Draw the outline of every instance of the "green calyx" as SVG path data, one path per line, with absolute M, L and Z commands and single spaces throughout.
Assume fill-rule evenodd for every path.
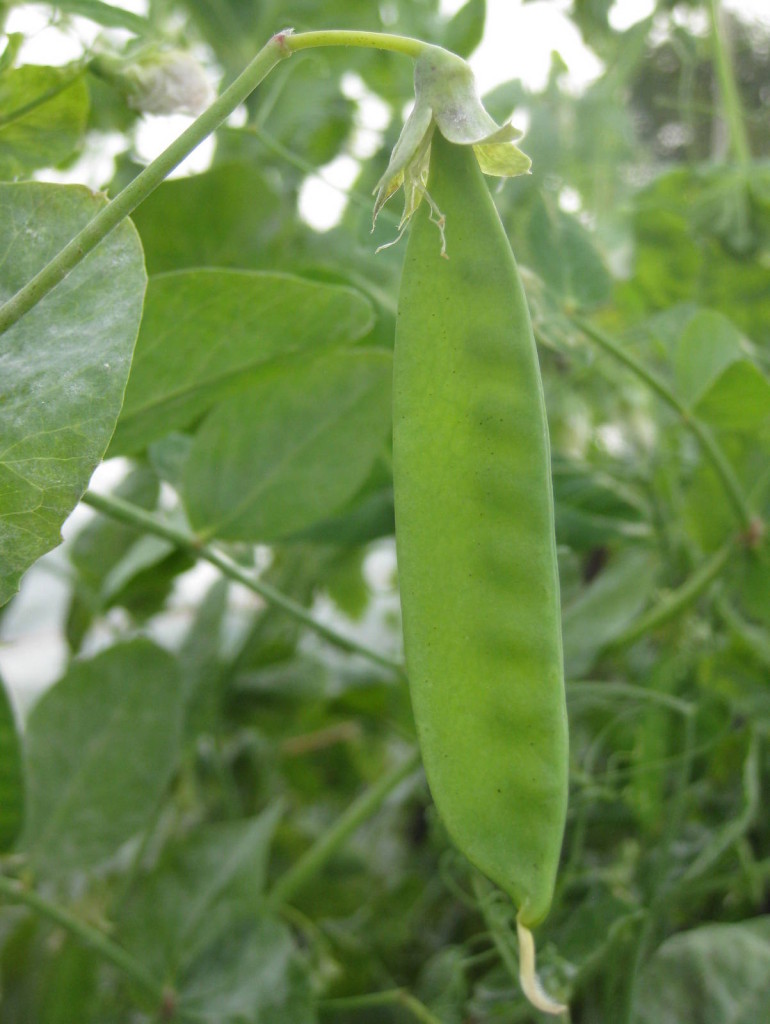
M 531 161 L 513 142 L 522 135 L 509 123 L 499 126 L 486 111 L 478 95 L 472 70 L 462 58 L 440 47 L 428 46 L 417 59 L 415 65 L 415 105 L 392 152 L 388 167 L 375 188 L 374 223 L 387 200 L 403 185 L 404 191 L 404 210 L 399 226 L 399 238 L 424 196 L 430 202 L 435 219 L 441 224 L 440 210 L 435 209 L 426 190 L 432 134 L 436 128 L 451 144 L 472 145 L 482 172 L 501 177 L 511 177 L 530 172 Z

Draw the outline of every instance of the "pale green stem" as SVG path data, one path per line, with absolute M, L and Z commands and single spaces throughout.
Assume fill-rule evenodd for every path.
M 744 113 L 737 86 L 729 44 L 721 16 L 719 0 L 709 0 L 708 6 L 713 54 L 726 119 L 732 147 L 737 160 L 745 170 L 751 163 L 751 152 L 745 125 Z
M 152 976 L 140 962 L 97 929 L 60 906 L 46 899 L 17 881 L 0 875 L 0 894 L 11 902 L 24 905 L 63 928 L 114 965 L 159 1005 L 168 995 L 166 988 Z
M 143 202 L 166 177 L 245 100 L 278 63 L 302 49 L 337 45 L 376 48 L 400 53 L 410 57 L 417 57 L 428 44 L 406 37 L 368 32 L 327 31 L 297 34 L 279 33 L 266 44 L 237 78 L 174 142 L 139 174 L 105 207 L 44 267 L 0 308 L 0 335 L 40 301 L 113 230 Z
M 300 604 L 267 583 L 260 580 L 211 544 L 203 543 L 194 535 L 161 519 L 157 516 L 114 496 L 98 494 L 88 490 L 82 497 L 83 502 L 111 518 L 169 541 L 177 547 L 215 566 L 227 577 L 241 584 L 282 610 L 330 643 L 346 652 L 359 655 L 402 677 L 405 671 L 401 665 L 365 645 L 347 637 L 316 619 Z
M 756 533 L 757 523 L 739 482 L 731 466 L 717 442 L 705 424 L 698 420 L 664 381 L 651 371 L 640 361 L 593 325 L 581 317 L 571 315 L 570 320 L 589 338 L 629 369 L 678 414 L 684 424 L 696 438 L 720 480 L 737 518 L 749 537 Z
M 319 30 L 296 34 L 279 33 L 276 38 L 280 38 L 286 50 L 291 53 L 306 49 L 313 48 L 338 46 L 379 49 L 398 53 L 415 59 L 430 45 L 416 39 L 398 35 L 366 31 L 346 30 Z
M 355 831 L 380 808 L 390 793 L 420 765 L 420 752 L 416 748 L 406 759 L 355 799 L 331 827 L 319 837 L 316 841 L 275 883 L 269 895 L 269 904 L 275 908 L 291 901 L 299 890 L 315 878 L 327 863 L 344 845 Z
M 624 631 L 609 642 L 605 647 L 610 650 L 628 645 L 675 618 L 691 606 L 707 589 L 723 570 L 735 548 L 736 539 L 731 539 L 706 560 L 688 580 L 634 622 Z

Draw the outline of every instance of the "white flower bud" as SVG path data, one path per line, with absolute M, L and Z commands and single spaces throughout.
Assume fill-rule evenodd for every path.
M 188 54 L 180 51 L 172 51 L 151 56 L 124 70 L 129 106 L 146 113 L 157 114 L 184 113 L 197 116 L 211 102 L 213 91 L 204 71 L 200 64 Z

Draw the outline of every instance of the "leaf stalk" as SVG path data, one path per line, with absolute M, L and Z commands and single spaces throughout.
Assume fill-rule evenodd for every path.
M 87 491 L 82 498 L 83 503 L 116 520 L 169 541 L 177 547 L 215 566 L 228 578 L 245 586 L 268 602 L 280 608 L 292 617 L 333 645 L 349 653 L 359 655 L 403 678 L 404 670 L 400 664 L 366 645 L 344 635 L 313 617 L 303 606 L 241 566 L 218 548 L 202 541 L 195 535 L 117 497 Z
M 123 948 L 115 943 L 95 927 L 16 880 L 0 875 L 0 894 L 10 902 L 26 906 L 55 924 L 63 928 L 87 946 L 91 948 L 116 967 L 159 1005 L 168 997 L 168 989 L 153 977 L 142 964 Z
M 747 538 L 753 537 L 757 530 L 757 519 L 751 508 L 733 469 L 720 446 L 707 426 L 693 415 L 691 411 L 666 383 L 632 354 L 626 351 L 611 338 L 584 318 L 573 315 L 569 319 L 579 330 L 606 352 L 629 369 L 675 412 L 698 441 L 704 454 L 722 483 L 723 488 L 737 518 L 744 530 Z
M 275 909 L 292 900 L 298 891 L 318 875 L 321 870 L 334 854 L 340 850 L 355 831 L 382 806 L 385 800 L 398 785 L 420 765 L 420 754 L 418 749 L 414 749 L 409 756 L 353 801 L 333 825 L 318 838 L 309 848 L 275 883 L 268 897 L 269 904 Z

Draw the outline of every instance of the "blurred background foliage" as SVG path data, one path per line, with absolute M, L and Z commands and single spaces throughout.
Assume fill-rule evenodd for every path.
M 393 214 L 371 231 L 371 190 L 384 168 L 412 93 L 410 63 L 388 53 L 324 51 L 294 57 L 277 70 L 217 135 L 209 168 L 162 184 L 135 213 L 150 279 L 134 368 L 102 490 L 185 531 L 191 526 L 323 624 L 382 654 L 383 664 L 334 646 L 294 615 L 225 578 L 170 539 L 82 509 L 62 548 L 39 563 L 0 621 L 7 649 L 34 631 L 42 594 L 58 577 L 66 651 L 60 679 L 26 716 L 22 758 L 9 704 L 0 702 L 0 823 L 5 873 L 35 886 L 48 910 L 6 903 L 0 909 L 0 1016 L 4 1024 L 124 1023 L 155 1020 L 303 1024 L 317 1020 L 454 1024 L 538 1021 L 511 975 L 513 910 L 501 900 L 479 906 L 468 865 L 449 846 L 419 770 L 398 772 L 416 743 L 406 685 L 386 662 L 401 655 L 389 449 L 388 373 L 403 245 L 373 252 L 397 233 Z M 522 124 L 533 174 L 491 189 L 523 273 L 540 350 L 551 432 L 571 736 L 571 803 L 556 905 L 538 935 L 544 984 L 570 1002 L 574 1024 L 753 1023 L 770 1015 L 770 826 L 762 808 L 769 776 L 770 559 L 764 534 L 770 497 L 770 29 L 702 0 L 659 0 L 651 14 L 622 31 L 612 27 L 612 0 L 574 0 L 567 13 L 604 69 L 586 88 L 574 89 L 558 52 L 541 90 L 512 77 L 484 98 L 493 116 Z M 230 81 L 275 30 L 337 27 L 401 32 L 471 55 L 483 36 L 487 5 L 471 0 L 449 17 L 435 0 L 219 0 L 152 0 L 143 16 L 89 0 L 43 8 L 64 29 L 87 18 L 130 63 L 166 45 L 195 54 L 212 78 Z M 136 138 L 144 119 L 88 52 L 64 68 L 23 64 L 22 36 L 7 34 L 0 62 L 0 178 L 13 181 L 74 167 L 110 142 L 115 168 L 99 184 L 112 196 L 142 168 Z M 299 214 L 301 190 L 318 169 L 345 155 L 356 163 L 340 223 L 321 233 Z M 291 867 L 336 829 L 352 800 L 393 778 L 353 832 L 298 883 Z M 286 436 L 309 437 L 320 421 L 332 423 L 310 458 L 273 480 L 270 448 Z M 168 990 L 162 1004 L 92 943 L 103 933 Z M 377 131 L 361 121 L 374 109 L 384 113 Z

